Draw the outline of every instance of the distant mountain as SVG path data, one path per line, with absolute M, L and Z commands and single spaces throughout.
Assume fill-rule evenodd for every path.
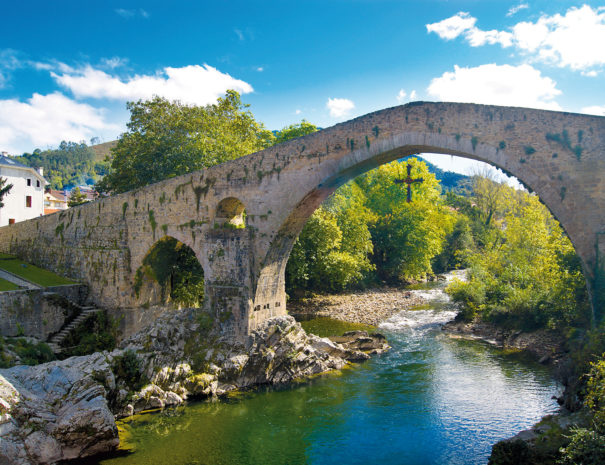
M 420 159 L 427 165 L 430 172 L 434 174 L 439 181 L 444 191 L 450 191 L 462 195 L 467 194 L 472 191 L 472 177 L 450 171 L 445 171 L 418 155 L 414 155 L 412 156 L 403 158 L 402 160 L 412 157 Z

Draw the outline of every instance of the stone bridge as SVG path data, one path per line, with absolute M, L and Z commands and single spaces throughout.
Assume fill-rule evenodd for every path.
M 605 117 L 530 109 L 469 104 L 418 102 L 379 111 L 226 163 L 44 217 L 0 228 L 0 249 L 89 284 L 94 302 L 124 316 L 133 330 L 140 320 L 148 320 L 159 298 L 152 288 L 138 293 L 134 289 L 135 275 L 149 249 L 161 238 L 168 235 L 190 246 L 199 260 L 205 272 L 206 301 L 226 335 L 240 341 L 264 319 L 286 313 L 285 268 L 292 245 L 309 216 L 337 187 L 362 173 L 403 156 L 424 152 L 456 155 L 489 163 L 516 177 L 538 194 L 566 230 L 581 258 L 590 289 L 594 287 L 600 257 L 605 251 Z

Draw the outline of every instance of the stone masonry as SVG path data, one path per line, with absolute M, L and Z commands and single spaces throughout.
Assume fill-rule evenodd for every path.
M 360 174 L 401 157 L 422 152 L 457 155 L 490 163 L 513 175 L 538 194 L 566 230 L 580 256 L 590 288 L 605 247 L 605 117 L 530 109 L 469 104 L 416 102 L 376 112 L 205 170 L 195 172 L 48 216 L 0 228 L 0 249 L 90 285 L 91 298 L 96 304 L 126 314 L 157 303 L 154 293 L 134 291 L 135 274 L 152 245 L 166 234 L 186 244 L 195 252 L 205 272 L 207 304 L 215 314 L 226 336 L 241 341 L 267 318 L 286 313 L 284 282 L 285 267 L 293 243 L 309 216 L 337 187 Z M 243 207 L 247 213 L 245 229 L 236 229 Z

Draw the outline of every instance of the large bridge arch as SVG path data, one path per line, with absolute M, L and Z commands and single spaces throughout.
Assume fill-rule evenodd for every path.
M 605 253 L 605 117 L 539 110 L 471 104 L 414 102 L 406 105 L 385 109 L 205 170 L 194 172 L 63 212 L 0 228 L 0 251 L 14 254 L 89 284 L 92 299 L 99 305 L 125 313 L 139 311 L 133 287 L 137 266 L 153 243 L 164 235 L 170 235 L 192 248 L 204 269 L 210 307 L 223 322 L 232 321 L 225 333 L 240 341 L 265 318 L 286 313 L 284 277 L 286 260 L 296 237 L 315 208 L 341 184 L 363 172 L 400 157 L 423 152 L 451 154 L 486 162 L 514 175 L 537 193 L 567 231 L 582 261 L 590 288 Z M 225 227 L 220 202 L 231 197 L 246 207 L 245 227 L 238 221 Z

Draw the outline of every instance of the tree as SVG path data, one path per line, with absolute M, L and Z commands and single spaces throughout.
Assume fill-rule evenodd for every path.
M 372 257 L 379 279 L 392 282 L 396 281 L 421 278 L 432 273 L 431 260 L 442 251 L 445 237 L 452 229 L 455 221 L 455 213 L 442 203 L 439 183 L 434 174 L 430 173 L 426 164 L 414 157 L 403 163 L 397 161 L 383 165 L 354 180 L 366 194 L 367 198 L 366 206 L 377 216 L 376 222 L 370 226 L 370 230 L 374 249 Z M 412 178 L 423 178 L 423 182 L 412 186 L 413 194 L 411 204 L 406 201 L 407 194 L 406 189 L 393 181 L 406 175 L 406 163 L 412 165 Z
M 113 157 L 110 171 L 97 186 L 98 192 L 113 193 L 124 192 L 169 178 L 215 165 L 265 148 L 273 143 L 274 137 L 262 124 L 257 122 L 236 91 L 227 91 L 226 96 L 213 105 L 203 106 L 186 105 L 176 101 L 172 102 L 157 96 L 148 101 L 128 102 L 127 107 L 131 114 L 127 132 L 121 135 L 116 146 L 112 150 Z
M 76 187 L 76 188 L 72 190 L 68 203 L 68 207 L 73 207 L 86 203 L 88 200 L 86 195 L 82 193 L 79 187 Z
M 461 319 L 469 319 L 479 317 L 507 326 L 523 329 L 533 329 L 541 327 L 564 328 L 573 325 L 586 325 L 590 318 L 586 289 L 581 267 L 571 243 L 557 222 L 536 196 L 504 186 L 505 194 L 509 201 L 506 214 L 495 229 L 500 236 L 498 240 L 469 254 L 470 267 L 467 282 L 454 282 L 448 289 L 454 300 L 462 305 Z
M 7 184 L 6 186 L 7 179 L 5 178 L 0 178 L 0 208 L 4 207 L 3 199 L 5 195 L 9 193 L 13 186 L 12 184 Z
M 304 136 L 318 131 L 317 126 L 303 119 L 300 123 L 290 125 L 275 133 L 275 139 L 274 143 L 277 144 L 296 138 Z

